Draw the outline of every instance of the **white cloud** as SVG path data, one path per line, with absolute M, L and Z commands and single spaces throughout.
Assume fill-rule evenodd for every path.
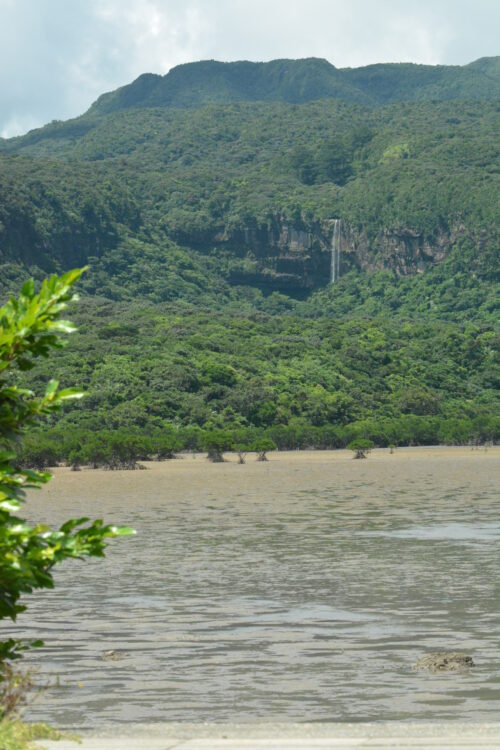
M 33 129 L 39 125 L 39 120 L 28 115 L 18 117 L 15 115 L 5 121 L 0 132 L 0 138 L 10 138 Z
M 153 0 L 107 0 L 96 5 L 96 18 L 102 20 L 115 40 L 115 53 L 126 67 L 136 75 L 149 71 L 165 73 L 174 65 L 196 59 L 204 39 L 210 35 L 211 23 L 208 14 L 202 12 L 195 4 L 168 2 L 161 2 Z
M 496 0 L 420 0 L 418 4 L 407 0 L 230 0 L 0 0 L 0 131 L 11 135 L 56 118 L 61 119 L 80 114 L 102 93 L 129 82 L 144 72 L 166 73 L 175 64 L 206 58 L 267 60 L 279 57 L 323 56 L 339 67 L 355 66 L 384 61 L 411 61 L 425 63 L 466 63 L 480 56 L 500 53 L 496 31 L 500 21 L 500 6 Z

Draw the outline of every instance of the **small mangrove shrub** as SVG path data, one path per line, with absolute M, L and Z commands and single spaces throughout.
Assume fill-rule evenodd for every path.
M 262 437 L 253 444 L 252 448 L 257 454 L 257 461 L 264 462 L 268 460 L 267 456 L 267 452 L 276 450 L 277 448 L 276 443 L 270 438 Z
M 352 441 L 348 444 L 348 448 L 355 452 L 353 458 L 358 459 L 362 459 L 366 458 L 368 453 L 373 449 L 374 445 L 372 440 L 361 438 L 359 438 Z

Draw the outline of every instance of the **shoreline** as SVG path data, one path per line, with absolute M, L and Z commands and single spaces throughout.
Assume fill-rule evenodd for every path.
M 219 724 L 214 723 L 196 724 L 169 723 L 147 724 L 111 725 L 98 732 L 82 732 L 80 745 L 71 740 L 53 741 L 43 741 L 47 750 L 116 750 L 265 750 L 272 748 L 279 750 L 346 750 L 357 747 L 374 748 L 381 750 L 391 750 L 397 747 L 428 748 L 500 748 L 500 722 L 442 722 L 395 721 L 391 722 L 327 723 L 291 723 Z
M 434 446 L 410 446 L 391 448 L 373 448 L 362 461 L 356 461 L 363 464 L 375 461 L 425 460 L 440 459 L 500 459 L 500 445 L 467 446 L 445 445 Z M 223 451 L 223 462 L 211 462 L 207 457 L 207 452 L 180 451 L 172 459 L 148 460 L 138 459 L 136 469 L 102 467 L 94 468 L 89 465 L 83 465 L 76 471 L 67 465 L 50 466 L 46 469 L 55 474 L 66 471 L 77 473 L 81 471 L 101 471 L 114 474 L 140 470 L 141 466 L 149 471 L 157 467 L 173 466 L 183 462 L 204 462 L 208 466 L 219 467 L 229 464 L 239 465 L 239 454 L 234 451 Z M 354 451 L 347 449 L 296 449 L 267 451 L 267 461 L 258 462 L 256 452 L 243 452 L 245 459 L 244 465 L 259 463 L 263 464 L 288 462 L 299 463 L 319 463 L 335 461 L 354 461 Z

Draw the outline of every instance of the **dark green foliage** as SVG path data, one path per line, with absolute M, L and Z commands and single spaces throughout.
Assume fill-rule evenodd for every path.
M 26 442 L 26 459 L 37 467 L 61 457 L 80 464 L 114 465 L 131 457 L 142 460 L 183 450 L 259 450 L 260 441 L 271 438 L 278 448 L 343 447 L 358 436 L 373 440 L 377 445 L 485 442 L 498 437 L 499 339 L 492 324 L 447 322 L 430 317 L 420 322 L 403 316 L 371 319 L 342 307 L 350 298 L 351 281 L 347 279 L 321 300 L 296 303 L 294 311 L 265 313 L 242 303 L 237 310 L 226 303 L 221 310 L 179 306 L 133 305 L 121 308 L 113 320 L 110 304 L 86 299 L 77 313 L 81 332 L 57 358 L 57 376 L 86 390 L 88 397 L 61 417 L 52 429 Z M 34 386 L 48 376 L 49 370 L 42 366 L 24 377 Z M 122 326 L 126 336 L 102 337 L 102 332 Z
M 347 447 L 354 452 L 354 459 L 361 459 L 366 458 L 366 454 L 369 453 L 374 446 L 374 442 L 371 440 L 363 438 L 357 438 L 349 443 Z
M 478 270 L 492 269 L 498 242 L 497 220 L 500 171 L 500 112 L 496 103 L 467 104 L 452 102 L 396 105 L 376 110 L 353 107 L 334 101 L 320 101 L 300 106 L 270 103 L 213 106 L 189 112 L 182 110 L 129 110 L 93 120 L 91 129 L 79 137 L 55 138 L 50 126 L 33 135 L 3 143 L 6 150 L 26 155 L 0 157 L 0 255 L 14 276 L 23 262 L 44 270 L 69 267 L 76 259 L 91 262 L 94 275 L 86 284 L 105 297 L 124 295 L 124 280 L 139 293 L 157 301 L 176 296 L 186 297 L 210 289 L 219 294 L 224 281 L 238 273 L 267 270 L 271 286 L 277 263 L 261 232 L 273 227 L 278 234 L 277 216 L 300 229 L 318 227 L 321 221 L 341 217 L 355 244 L 369 244 L 369 266 L 395 267 L 395 258 L 382 258 L 386 234 L 406 231 L 419 245 L 447 251 L 464 244 Z M 328 282 L 327 265 L 313 276 L 313 288 Z M 244 240 L 249 229 L 255 239 Z
M 125 227 L 137 229 L 140 222 L 138 210 L 126 189 L 107 180 L 97 181 L 91 169 L 84 165 L 77 167 L 66 164 L 37 164 L 23 157 L 7 158 L 0 154 L 0 258 L 3 262 L 20 263 L 37 266 L 45 272 L 59 268 L 67 269 L 92 257 L 98 258 L 104 253 L 116 247 Z
M 379 445 L 492 440 L 498 433 L 498 228 L 500 183 L 500 107 L 495 97 L 499 63 L 491 58 L 460 68 L 393 65 L 338 72 L 324 60 L 276 61 L 270 65 L 205 63 L 179 67 L 163 78 L 149 75 L 100 100 L 87 115 L 68 123 L 54 123 L 24 137 L 2 142 L 0 158 L 0 294 L 5 294 L 28 276 L 71 267 L 77 260 L 91 263 L 78 318 L 85 332 L 57 359 L 61 377 L 86 389 L 90 395 L 41 436 L 26 443 L 25 458 L 33 466 L 44 466 L 62 457 L 76 464 L 116 465 L 186 449 L 207 450 L 250 449 L 258 440 L 272 439 L 278 448 L 343 447 L 360 436 Z M 343 230 L 341 281 L 329 286 L 331 220 L 341 217 Z M 50 373 L 41 369 L 22 377 L 35 386 Z M 300 252 L 282 238 L 289 236 L 305 238 Z

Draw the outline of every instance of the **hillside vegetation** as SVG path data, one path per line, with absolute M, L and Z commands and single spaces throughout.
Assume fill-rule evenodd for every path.
M 463 67 L 388 65 L 342 71 L 321 60 L 226 64 L 211 62 L 179 66 L 164 77 L 148 75 L 98 100 L 83 117 L 64 123 L 56 122 L 20 138 L 0 142 L 0 293 L 4 296 L 25 279 L 89 263 L 78 313 L 83 332 L 58 359 L 61 380 L 85 387 L 90 395 L 32 447 L 40 462 L 62 455 L 85 460 L 84 447 L 94 443 L 97 453 L 114 442 L 144 456 L 184 446 L 202 448 L 215 440 L 227 447 L 271 440 L 280 447 L 340 446 L 359 436 L 381 444 L 485 441 L 498 436 L 498 231 L 500 204 L 500 65 L 495 57 Z M 341 280 L 329 285 L 332 219 L 342 219 Z

